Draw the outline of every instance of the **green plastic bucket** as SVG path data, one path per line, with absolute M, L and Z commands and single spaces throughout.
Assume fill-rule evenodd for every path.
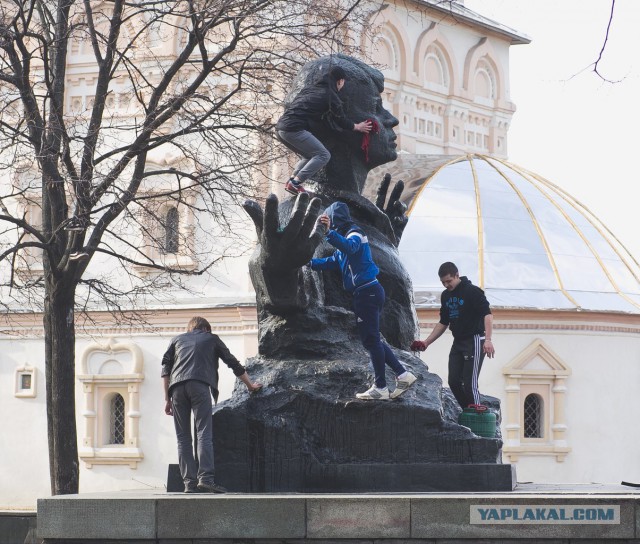
M 475 408 L 471 407 L 470 408 L 466 408 L 460 413 L 458 421 L 459 424 L 470 428 L 473 433 L 479 436 L 487 438 L 494 438 L 496 434 L 496 415 L 488 410 L 480 411 Z

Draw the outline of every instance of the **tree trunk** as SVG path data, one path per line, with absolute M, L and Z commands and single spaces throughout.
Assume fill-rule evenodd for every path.
M 74 311 L 75 286 L 49 277 L 46 282 L 45 310 L 44 314 L 45 344 L 45 357 L 47 389 L 47 418 L 51 489 L 53 495 L 79 493 L 79 470 L 76 423 L 75 396 L 75 334 Z

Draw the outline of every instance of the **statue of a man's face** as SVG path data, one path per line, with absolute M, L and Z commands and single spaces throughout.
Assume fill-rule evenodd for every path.
M 346 113 L 351 120 L 358 122 L 368 119 L 376 120 L 380 129 L 378 134 L 371 133 L 369 145 L 369 160 L 366 164 L 368 169 L 393 161 L 397 158 L 396 142 L 397 136 L 393 128 L 397 126 L 400 122 L 383 106 L 381 94 L 383 82 L 381 72 L 369 67 L 364 68 L 357 66 L 357 76 L 348 78 L 346 83 L 340 94 L 344 104 Z M 364 160 L 364 153 L 359 150 L 363 135 L 355 132 L 349 139 L 351 144 L 357 147 Z M 348 75 L 353 73 L 350 69 Z
M 301 69 L 293 83 L 291 93 L 287 99 L 289 103 L 305 88 L 319 82 L 336 65 L 343 69 L 346 75 L 344 86 L 339 89 L 338 93 L 343 105 L 346 117 L 355 124 L 368 119 L 375 120 L 379 129 L 378 133 L 371 132 L 369 137 L 368 162 L 362 149 L 363 133 L 354 131 L 341 131 L 324 123 L 317 123 L 311 131 L 327 148 L 331 154 L 331 159 L 326 168 L 328 175 L 322 183 L 343 190 L 361 192 L 369 170 L 386 163 L 394 161 L 397 157 L 396 133 L 393 129 L 400 123 L 393 115 L 383 107 L 381 93 L 384 89 L 384 77 L 380 71 L 355 58 L 339 54 L 332 57 L 324 57 L 308 63 Z

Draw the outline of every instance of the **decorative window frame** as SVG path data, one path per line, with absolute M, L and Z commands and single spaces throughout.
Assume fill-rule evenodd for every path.
M 511 362 L 503 370 L 506 380 L 506 392 L 507 396 L 506 413 L 504 418 L 506 435 L 503 451 L 512 462 L 516 462 L 520 456 L 555 456 L 557 462 L 563 462 L 566 456 L 571 450 L 566 439 L 568 427 L 565 421 L 565 402 L 567 389 L 566 382 L 572 371 L 541 339 L 536 339 Z M 524 401 L 529 394 L 536 394 L 542 399 L 542 438 L 524 438 Z
M 156 263 L 169 268 L 184 270 L 195 270 L 198 265 L 195 250 L 195 215 L 193 209 L 197 200 L 197 194 L 196 190 L 184 192 L 180 202 L 168 196 L 169 186 L 162 185 L 157 192 L 157 196 L 151 191 L 145 191 L 143 195 L 148 204 L 153 206 L 150 213 L 146 213 L 141 217 L 142 233 L 142 245 L 143 251 L 147 258 Z M 178 251 L 174 253 L 166 253 L 162 250 L 166 240 L 165 226 L 160 221 L 165 219 L 168 212 L 171 208 L 176 208 L 178 215 Z M 142 274 L 153 274 L 158 272 L 153 268 L 137 265 L 138 272 Z
M 22 398 L 35 398 L 37 395 L 37 369 L 26 364 L 15 369 L 15 397 Z M 27 375 L 31 376 L 30 387 L 28 388 L 22 388 L 22 377 Z
M 134 470 L 144 456 L 139 444 L 140 394 L 140 383 L 144 380 L 143 367 L 143 354 L 138 346 L 129 342 L 118 342 L 113 337 L 104 344 L 95 343 L 87 347 L 82 356 L 81 363 L 82 373 L 77 377 L 82 384 L 85 397 L 83 415 L 85 421 L 84 434 L 79 455 L 89 469 L 96 465 L 127 465 Z M 120 394 L 125 402 L 125 437 L 124 444 L 109 444 L 110 400 L 116 394 Z M 122 373 L 115 373 L 112 369 L 120 367 Z

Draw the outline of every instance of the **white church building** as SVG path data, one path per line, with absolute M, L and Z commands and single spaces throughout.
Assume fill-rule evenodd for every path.
M 630 417 L 640 381 L 640 266 L 602 223 L 562 189 L 562 180 L 547 180 L 508 161 L 508 129 L 516 109 L 509 92 L 509 47 L 527 45 L 529 37 L 465 8 L 464 3 L 412 0 L 392 3 L 370 14 L 374 37 L 361 40 L 362 59 L 382 65 L 386 80 L 383 105 L 398 119 L 398 160 L 371 173 L 370 180 L 379 180 L 383 171 L 405 181 L 409 220 L 398 250 L 412 277 L 423 339 L 438 320 L 440 284 L 436 273 L 440 262 L 455 261 L 461 273 L 485 290 L 494 312 L 495 359 L 486 359 L 480 378 L 480 392 L 502 399 L 503 461 L 515 464 L 519 481 L 574 483 L 640 481 L 640 438 Z M 191 316 L 202 315 L 241 362 L 257 354 L 257 322 L 255 301 L 245 256 L 225 259 L 215 270 L 216 282 L 199 277 L 187 280 L 193 293 L 175 292 L 172 302 L 147 308 L 147 326 L 115 322 L 109 312 L 96 310 L 89 321 L 77 325 L 76 400 L 81 492 L 154 488 L 164 489 L 168 464 L 178 462 L 173 421 L 165 415 L 160 360 L 172 337 L 182 332 Z M 35 509 L 36 499 L 50 494 L 45 403 L 45 378 L 42 315 L 21 309 L 0 314 L 0 412 L 3 416 L 0 450 L 0 509 Z M 421 356 L 431 371 L 446 379 L 450 334 L 445 335 Z M 221 364 L 221 401 L 229 397 L 234 385 L 234 374 Z M 284 198 L 283 183 L 275 183 L 267 190 Z M 194 216 L 180 215 L 180 229 L 188 229 Z M 190 257 L 175 247 L 175 262 Z

